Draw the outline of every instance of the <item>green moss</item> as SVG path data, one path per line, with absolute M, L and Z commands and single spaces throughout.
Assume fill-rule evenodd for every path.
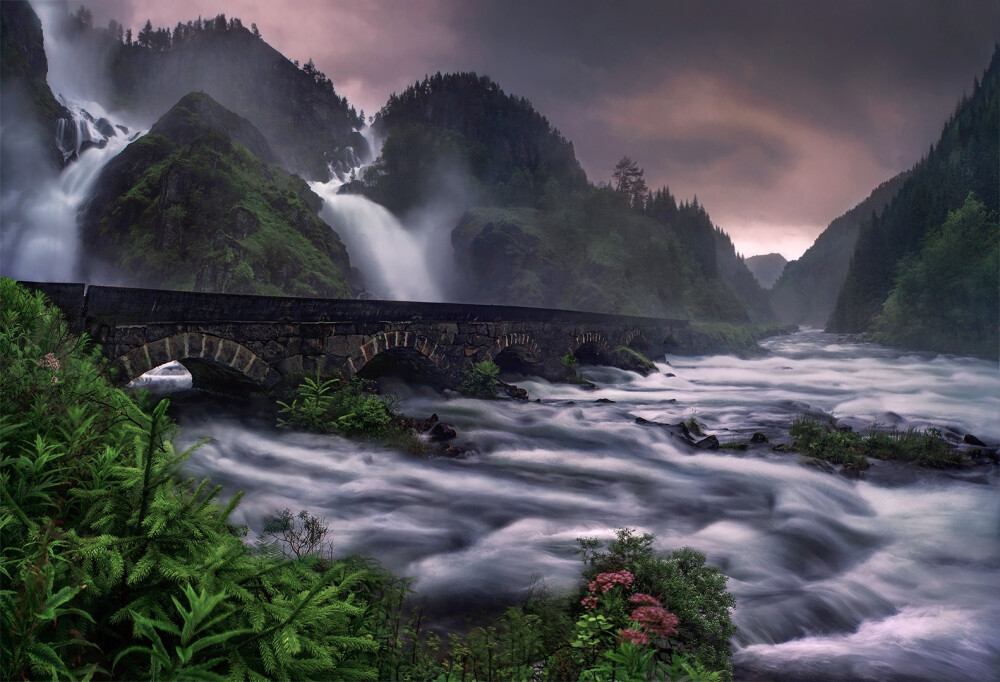
M 99 207 L 97 238 L 97 255 L 120 266 L 136 283 L 256 294 L 345 297 L 351 294 L 347 279 L 349 264 L 346 249 L 329 227 L 316 215 L 314 208 L 318 201 L 302 180 L 264 162 L 245 146 L 206 124 L 191 107 L 200 102 L 187 98 L 168 115 L 169 123 L 129 146 L 118 163 L 141 170 Z M 252 217 L 252 227 L 245 235 L 234 232 L 235 209 L 246 210 Z M 168 132 L 191 142 L 180 145 L 167 136 Z

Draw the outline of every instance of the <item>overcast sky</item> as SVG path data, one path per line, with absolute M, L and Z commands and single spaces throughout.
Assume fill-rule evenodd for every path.
M 434 72 L 474 71 L 491 76 L 509 93 L 526 97 L 570 140 L 591 181 L 609 180 L 614 163 L 627 154 L 643 167 L 650 187 L 666 185 L 679 200 L 697 198 L 745 255 L 778 251 L 790 258 L 800 255 L 831 220 L 854 206 L 878 184 L 914 164 L 938 136 L 944 122 L 987 65 L 1000 32 L 1000 2 L 989 0 L 712 1 L 508 0 L 88 0 L 98 26 L 112 17 L 137 30 L 149 17 L 157 27 L 223 13 L 257 25 L 264 39 L 294 61 L 313 60 L 355 107 L 373 114 L 391 94 Z

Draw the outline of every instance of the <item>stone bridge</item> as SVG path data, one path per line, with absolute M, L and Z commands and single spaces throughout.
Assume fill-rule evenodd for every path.
M 470 362 L 493 360 L 503 368 L 557 379 L 566 376 L 560 358 L 570 352 L 586 363 L 614 362 L 614 350 L 622 345 L 655 354 L 671 346 L 675 332 L 687 326 L 686 321 L 510 306 L 277 297 L 203 293 L 59 283 L 23 283 L 42 292 L 65 313 L 71 330 L 87 332 L 118 370 L 116 379 L 124 384 L 169 361 L 180 361 L 191 373 L 197 387 L 229 393 L 270 389 L 320 368 L 325 373 L 351 377 L 394 373 L 449 387 L 458 386 L 462 371 Z

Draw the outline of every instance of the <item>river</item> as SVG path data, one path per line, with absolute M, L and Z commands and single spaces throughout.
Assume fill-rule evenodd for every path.
M 457 428 L 466 456 L 421 458 L 340 438 L 280 431 L 237 415 L 198 408 L 179 411 L 182 444 L 211 437 L 188 461 L 186 471 L 248 492 L 234 519 L 257 529 L 263 516 L 281 508 L 306 509 L 329 520 L 337 554 L 361 553 L 374 556 L 395 572 L 416 577 L 416 592 L 430 604 L 460 610 L 519 597 L 538 576 L 553 588 L 573 586 L 579 578 L 576 537 L 611 537 L 619 527 L 654 533 L 659 550 L 693 546 L 726 572 L 736 600 L 736 679 L 813 680 L 989 680 L 1000 670 L 1000 481 L 995 464 L 946 473 L 875 461 L 861 480 L 846 478 L 806 457 L 770 449 L 695 451 L 658 426 L 638 424 L 636 418 L 673 423 L 694 417 L 725 443 L 761 430 L 774 443 L 788 440 L 784 430 L 800 414 L 823 412 L 853 426 L 936 427 L 955 440 L 970 432 L 994 446 L 1000 439 L 1000 374 L 994 361 L 898 351 L 810 331 L 763 341 L 768 354 L 755 360 L 721 356 L 660 358 L 657 373 L 645 378 L 612 368 L 583 367 L 596 391 L 524 377 L 517 382 L 542 402 L 484 401 L 398 384 L 393 387 L 404 413 L 422 418 L 434 413 Z

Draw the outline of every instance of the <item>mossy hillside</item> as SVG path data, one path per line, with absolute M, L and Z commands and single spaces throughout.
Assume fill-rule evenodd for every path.
M 251 125 L 200 93 L 186 96 L 144 136 L 131 145 L 104 170 L 84 219 L 86 253 L 122 271 L 130 283 L 147 286 L 242 293 L 342 297 L 350 294 L 348 254 L 337 236 L 316 214 L 321 202 L 302 180 L 265 160 L 274 157 L 263 137 Z
M 691 261 L 676 235 L 657 221 L 632 211 L 622 211 L 606 190 L 591 189 L 551 210 L 531 208 L 477 208 L 467 212 L 453 232 L 452 241 L 467 297 L 475 301 L 515 301 L 519 304 L 652 316 L 718 320 L 747 321 L 747 311 L 717 279 L 706 277 L 697 263 Z

